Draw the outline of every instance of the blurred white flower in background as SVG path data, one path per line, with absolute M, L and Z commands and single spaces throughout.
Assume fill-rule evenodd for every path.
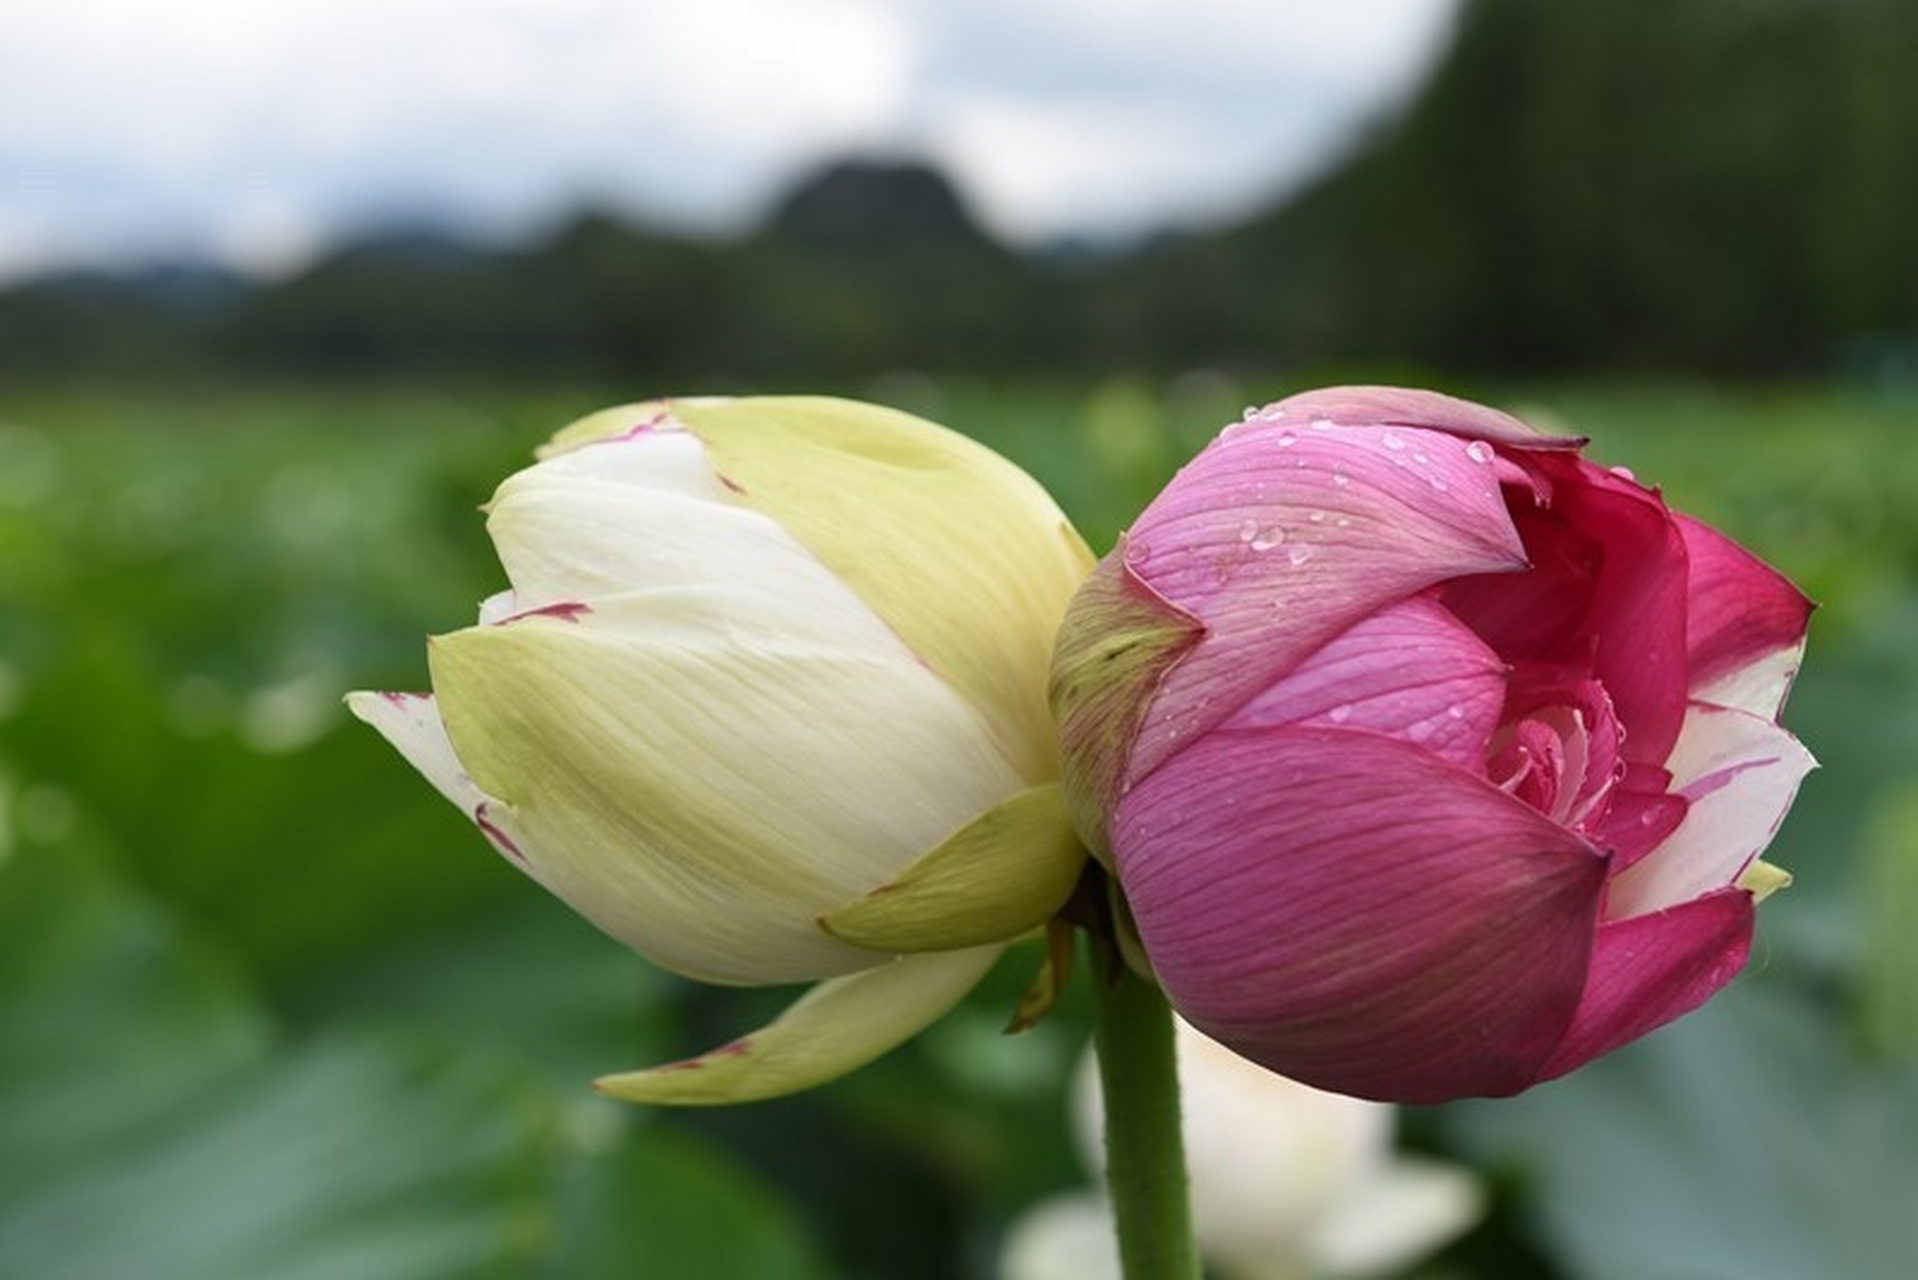
M 1394 1107 L 1317 1090 L 1277 1076 L 1229 1051 L 1181 1022 L 1177 1041 L 1185 1141 L 1196 1236 L 1209 1271 L 1232 1280 L 1292 1280 L 1305 1277 L 1350 1278 L 1384 1275 L 1404 1267 L 1467 1230 L 1483 1213 L 1483 1190 L 1470 1170 L 1394 1150 Z M 1109 1208 L 1100 1193 L 1063 1194 L 1033 1208 L 1008 1232 L 1001 1254 L 1001 1280 L 1117 1280 L 1121 1273 Z M 1074 1085 L 1074 1122 L 1089 1169 L 1102 1170 L 1102 1107 L 1095 1064 L 1089 1052 Z

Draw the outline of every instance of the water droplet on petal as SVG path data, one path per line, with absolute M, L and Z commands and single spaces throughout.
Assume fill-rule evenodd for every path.
M 1276 438 L 1276 445 L 1280 448 L 1290 448 L 1297 444 L 1297 435 L 1288 429 L 1280 432 Z
M 1247 405 L 1242 412 L 1242 421 L 1249 421 L 1259 416 L 1259 407 L 1255 405 Z
M 1248 518 L 1241 522 L 1238 531 L 1238 538 L 1241 543 L 1250 543 L 1256 538 L 1259 526 L 1256 520 Z
M 1464 709 L 1459 704 L 1453 704 L 1447 708 L 1447 713 L 1448 717 L 1455 720 L 1464 718 Z
M 1391 431 L 1385 431 L 1381 437 L 1381 444 L 1386 450 L 1396 452 L 1403 450 L 1406 446 L 1404 440 Z
M 1308 519 L 1311 523 L 1323 523 L 1327 518 L 1325 511 L 1314 511 L 1309 514 Z
M 1481 440 L 1473 440 L 1466 447 L 1466 455 L 1473 461 L 1480 464 L 1489 464 L 1495 456 L 1495 450 L 1488 442 Z
M 1331 708 L 1327 713 L 1328 719 L 1334 723 L 1344 723 L 1350 716 L 1353 709 L 1349 704 L 1341 704 Z
M 1302 543 L 1293 545 L 1288 551 L 1287 556 L 1290 563 L 1294 566 L 1301 566 L 1311 559 L 1314 553 L 1311 545 Z
M 1310 424 L 1311 429 L 1318 431 L 1329 431 L 1334 429 L 1336 425 L 1332 420 L 1325 418 L 1319 418 L 1311 421 Z
M 1332 478 L 1334 485 L 1341 488 L 1348 486 L 1350 482 L 1349 477 L 1342 473 L 1335 472 Z
M 1623 479 L 1635 482 L 1637 478 L 1635 474 L 1629 467 L 1623 466 L 1614 466 L 1609 468 L 1610 473 Z
M 1269 550 L 1279 545 L 1284 541 L 1285 535 L 1283 528 L 1274 526 L 1261 535 L 1251 540 L 1250 545 L 1253 551 L 1264 551 Z

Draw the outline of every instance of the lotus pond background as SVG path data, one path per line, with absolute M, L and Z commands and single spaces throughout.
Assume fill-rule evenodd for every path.
M 419 222 L 403 185 L 293 275 L 253 279 L 203 259 L 22 277 L 0 291 L 0 1280 L 437 1280 L 442 1277 L 990 1277 L 1005 1229 L 1032 1203 L 1082 1182 L 1063 1097 L 1088 1032 L 1084 987 L 1027 1036 L 999 1033 L 1038 957 L 1016 954 L 952 1017 L 863 1073 L 794 1100 L 696 1114 L 624 1108 L 591 1093 L 591 1077 L 717 1045 L 780 1008 L 787 993 L 705 990 L 657 973 L 526 882 L 339 702 L 345 689 L 421 687 L 424 635 L 465 625 L 500 580 L 476 508 L 550 431 L 589 409 L 687 391 L 837 391 L 913 409 L 981 438 L 1038 475 L 1101 550 L 1182 460 L 1246 406 L 1329 381 L 1408 381 L 1471 396 L 1593 435 L 1594 448 L 1778 563 L 1822 603 L 1786 721 L 1822 760 L 1770 854 L 1798 883 L 1766 904 L 1750 969 L 1703 1012 L 1523 1098 L 1403 1113 L 1403 1142 L 1476 1168 L 1490 1191 L 1486 1220 L 1414 1273 L 1449 1280 L 1904 1280 L 1918 1271 L 1918 264 L 1918 6 L 1901 0 L 1464 0 L 1423 85 L 1299 187 L 1231 220 L 1118 246 L 1004 244 L 924 153 L 848 155 L 820 165 L 748 226 L 670 229 L 584 204 L 512 243 L 475 242 L 462 220 Z M 168 121 L 187 84 L 147 115 L 127 93 L 182 70 L 143 44 L 101 89 L 36 64 L 21 83 L 58 89 L 0 138 L 0 192 L 27 203 L 50 182 L 102 196 L 98 156 L 33 133 L 75 96 L 110 130 Z M 1020 55 L 1046 101 L 1083 89 L 1014 33 L 980 45 L 979 83 L 1005 88 L 999 55 Z M 237 187 L 194 190 L 232 209 L 301 177 L 298 153 L 271 150 Z M 1230 106 L 1216 134 L 1290 108 L 1253 53 Z M 1101 84 L 1126 127 L 1175 101 L 1144 92 L 1122 63 Z M 459 19 L 489 52 L 530 57 L 489 5 Z M 608 124 L 625 151 L 657 149 L 644 118 Z M 1229 18 L 1224 4 L 1180 6 L 1168 31 Z M 86 5 L 23 14 L 120 29 Z M 408 51 L 367 27 L 341 39 Z
M 545 434 L 583 411 L 664 388 L 606 385 L 219 383 L 167 388 L 23 386 L 0 401 L 0 1275 L 25 1277 L 988 1276 L 1005 1227 L 1038 1198 L 1085 1181 L 1068 1136 L 1063 1093 L 1087 1032 L 1083 989 L 1050 1021 L 1018 1039 L 998 1031 L 1037 956 L 1017 952 L 957 1014 L 871 1069 L 796 1100 L 698 1114 L 630 1109 L 591 1094 L 591 1076 L 711 1046 L 767 1016 L 783 993 L 714 991 L 668 978 L 596 933 L 507 866 L 383 744 L 341 712 L 346 688 L 421 686 L 424 634 L 463 625 L 499 579 L 476 507 Z M 1798 882 L 1766 905 L 1753 966 L 1706 1012 L 1521 1099 L 1405 1112 L 1404 1141 L 1473 1164 L 1492 1188 L 1490 1216 L 1416 1274 L 1437 1277 L 1903 1277 L 1918 1255 L 1918 699 L 1918 391 L 1884 384 L 1439 383 L 1592 434 L 1596 457 L 1629 467 L 1787 569 L 1823 604 L 1786 720 L 1822 759 L 1771 854 Z M 1329 378 L 1190 375 L 1074 386 L 897 376 L 836 389 L 918 410 L 977 436 L 1037 474 L 1101 550 L 1183 458 L 1246 405 Z

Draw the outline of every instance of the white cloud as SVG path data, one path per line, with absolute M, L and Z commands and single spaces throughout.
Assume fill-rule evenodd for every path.
M 1220 217 L 1236 211 L 1251 197 L 1247 174 L 1257 183 L 1266 176 L 1257 169 L 1256 139 L 1214 133 L 1203 115 L 1123 101 L 1046 102 L 1002 94 L 955 94 L 928 135 L 928 148 L 953 171 L 967 175 L 976 206 L 996 231 L 1016 240 L 1038 240 L 1058 235 L 1123 236 L 1206 211 Z
M 1001 233 L 1028 240 L 1069 233 L 1124 234 L 1176 223 L 1215 222 L 1241 213 L 1320 166 L 1354 131 L 1409 91 L 1434 55 L 1454 10 L 1453 0 L 1370 0 L 1366 3 L 1283 0 L 1056 0 L 1044 5 L 985 0 L 963 7 L 922 2 L 938 53 L 926 81 L 921 132 L 929 148 L 969 178 L 976 203 Z
M 894 0 L 62 0 L 0 10 L 0 276 L 53 262 L 126 261 L 198 249 L 255 269 L 285 269 L 342 228 L 390 216 L 452 217 L 479 234 L 517 234 L 588 198 L 674 221 L 737 225 L 803 165 L 846 150 L 925 150 L 947 162 L 994 225 L 1016 236 L 1119 232 L 1241 207 L 1320 156 L 1331 139 L 1409 84 L 1455 0 L 1335 2 L 1228 0 Z

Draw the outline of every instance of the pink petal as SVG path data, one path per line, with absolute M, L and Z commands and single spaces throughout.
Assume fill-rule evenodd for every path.
M 1662 762 L 1677 735 L 1687 695 L 1686 651 L 1687 565 L 1684 541 L 1659 497 L 1641 486 L 1576 457 L 1534 453 L 1525 462 L 1550 482 L 1551 507 L 1517 512 L 1516 520 L 1534 569 L 1511 582 L 1482 579 L 1450 584 L 1443 599 L 1508 661 L 1560 666 L 1595 675 L 1603 684 L 1625 729 L 1624 756 L 1630 761 Z
M 1208 634 L 1171 669 L 1147 712 L 1133 750 L 1130 779 L 1144 777 L 1178 745 L 1216 723 L 1358 620 L 1448 577 L 1520 567 L 1520 548 L 1490 464 L 1470 455 L 1468 442 L 1433 432 L 1280 425 L 1256 420 L 1227 434 L 1187 466 L 1134 524 L 1123 551 L 1128 569 L 1155 592 L 1202 622 Z
M 1411 741 L 1471 772 L 1482 774 L 1488 744 L 1500 717 L 1506 688 L 1504 664 L 1446 609 L 1421 594 L 1364 619 L 1324 646 L 1271 688 L 1259 694 L 1219 726 L 1219 730 L 1270 728 L 1292 723 L 1375 732 Z
M 1389 386 L 1347 386 L 1313 390 L 1284 399 L 1269 407 L 1265 413 L 1302 421 L 1322 419 L 1345 425 L 1423 427 L 1470 439 L 1479 439 L 1516 448 L 1574 450 L 1584 444 L 1583 438 L 1547 436 L 1518 418 L 1495 409 L 1433 391 Z
M 1816 763 L 1791 734 L 1766 719 L 1742 711 L 1692 703 L 1668 765 L 1672 775 L 1672 792 L 1687 801 L 1685 817 L 1658 847 L 1615 877 L 1608 890 L 1607 919 L 1622 919 L 1669 908 L 1730 885 L 1773 838 L 1804 777 Z
M 1682 514 L 1675 517 L 1690 560 L 1690 587 L 1688 601 L 1688 664 L 1692 696 L 1775 719 L 1795 674 L 1812 604 L 1788 579 L 1716 530 Z
M 1581 631 L 1603 561 L 1603 551 L 1597 540 L 1533 503 L 1522 493 L 1510 494 L 1515 527 L 1522 539 L 1529 566 L 1523 574 L 1498 573 L 1465 577 L 1444 584 L 1441 600 L 1508 662 L 1560 669 L 1568 677 L 1589 674 L 1591 662 Z
M 1602 822 L 1610 803 L 1610 796 L 1625 767 L 1617 758 L 1622 735 L 1610 699 L 1596 680 L 1559 679 L 1555 672 L 1515 671 L 1501 717 L 1505 730 L 1488 765 L 1489 778 L 1500 788 L 1523 799 L 1555 821 L 1585 833 Z
M 1688 807 L 1684 797 L 1670 793 L 1671 775 L 1664 767 L 1630 763 L 1611 795 L 1605 817 L 1592 836 L 1597 844 L 1611 854 L 1614 876 L 1662 844 L 1683 820 Z
M 1727 888 L 1661 912 L 1602 923 L 1597 932 L 1587 986 L 1566 1036 L 1540 1073 L 1540 1080 L 1557 1077 L 1702 1005 L 1743 967 L 1749 950 L 1755 912 L 1751 894 Z
M 1371 734 L 1295 726 L 1208 734 L 1141 783 L 1121 801 L 1111 832 L 1118 873 L 1159 977 L 1188 1020 L 1277 1072 L 1323 1088 L 1386 1100 L 1426 1102 L 1470 1094 L 1503 1094 L 1523 1088 L 1560 1040 L 1582 989 L 1606 864 L 1597 850 L 1496 788 L 1411 744 Z

